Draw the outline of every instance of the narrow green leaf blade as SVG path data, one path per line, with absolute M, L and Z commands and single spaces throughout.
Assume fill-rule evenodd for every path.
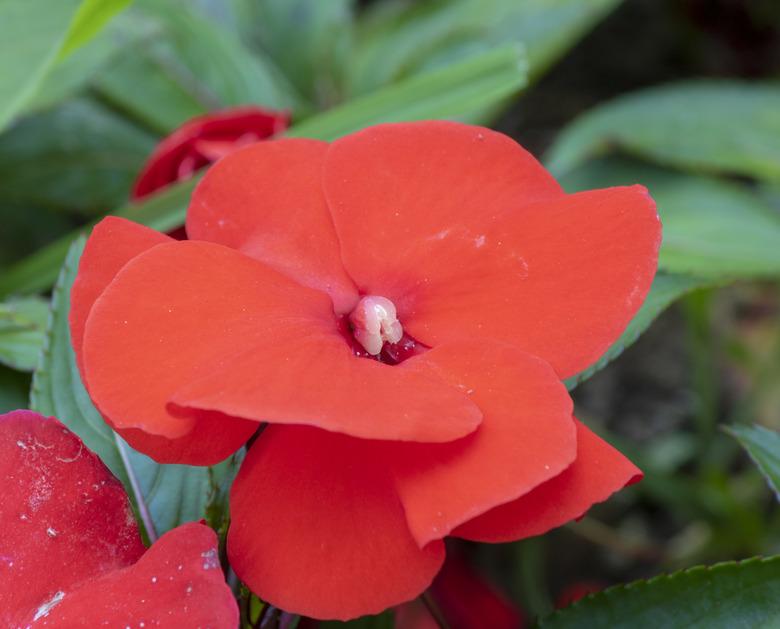
M 764 180 L 780 181 L 780 85 L 773 83 L 753 83 L 734 81 L 701 81 L 672 84 L 632 93 L 589 111 L 564 130 L 546 156 L 545 161 L 554 174 L 562 175 L 591 158 L 618 151 L 648 159 L 663 165 L 688 170 L 736 174 Z
M 678 275 L 659 273 L 654 280 L 652 287 L 644 303 L 618 340 L 600 357 L 598 361 L 578 374 L 567 379 L 565 383 L 569 389 L 573 389 L 579 384 L 589 378 L 615 359 L 627 348 L 632 345 L 659 315 L 676 300 L 691 291 L 711 284 L 707 280 L 684 275 Z
M 128 6 L 133 0 L 83 0 L 74 18 L 65 41 L 60 52 L 60 58 L 65 56 L 88 41 L 116 14 Z
M 671 574 L 612 588 L 588 597 L 563 610 L 559 611 L 539 624 L 542 629 L 586 628 L 592 629 L 768 629 L 780 626 L 780 555 L 766 559 L 754 558 L 746 561 L 724 563 L 709 567 L 702 566 Z
M 290 128 L 286 134 L 291 137 L 308 137 L 325 140 L 331 140 L 370 125 L 387 122 L 407 121 L 442 118 L 456 118 L 498 103 L 525 86 L 527 66 L 521 47 L 509 45 L 483 53 L 447 67 L 410 78 L 311 118 Z
M 158 533 L 162 533 L 184 522 L 196 520 L 204 516 L 213 490 L 208 468 L 178 465 L 162 465 L 135 451 L 115 434 L 92 404 L 80 378 L 71 345 L 68 321 L 70 290 L 77 271 L 78 262 L 86 240 L 82 237 L 74 242 L 67 256 L 53 293 L 52 312 L 47 332 L 47 342 L 39 365 L 34 374 L 29 407 L 43 414 L 56 416 L 85 442 L 123 483 L 139 512 L 148 512 Z
M 725 430 L 739 441 L 766 479 L 775 496 L 780 500 L 780 433 L 756 424 L 757 425 L 737 425 L 729 426 Z

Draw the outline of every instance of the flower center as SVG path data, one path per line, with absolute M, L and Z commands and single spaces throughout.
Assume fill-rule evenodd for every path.
M 401 324 L 398 320 L 395 306 L 389 299 L 379 296 L 364 296 L 349 315 L 340 317 L 338 324 L 339 330 L 356 357 L 370 358 L 389 365 L 395 365 L 430 349 L 404 332 Z
M 398 343 L 403 336 L 403 328 L 397 317 L 397 312 L 393 302 L 382 296 L 363 296 L 349 316 L 353 334 L 356 341 L 372 356 L 378 356 L 381 352 L 385 342 L 393 344 Z

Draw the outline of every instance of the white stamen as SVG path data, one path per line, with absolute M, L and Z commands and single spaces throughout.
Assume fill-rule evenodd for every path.
M 377 355 L 381 352 L 384 342 L 397 343 L 403 337 L 403 329 L 401 324 L 397 319 L 397 312 L 395 306 L 389 299 L 379 296 L 366 296 L 360 300 L 350 316 L 350 320 L 353 326 L 355 338 L 370 355 Z

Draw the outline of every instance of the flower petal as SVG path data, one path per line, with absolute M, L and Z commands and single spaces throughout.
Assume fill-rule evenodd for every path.
M 125 266 L 95 304 L 86 326 L 84 360 L 89 391 L 98 408 L 117 428 L 136 428 L 171 440 L 190 434 L 201 411 L 213 411 L 210 424 L 215 432 L 242 419 L 315 425 L 360 436 L 445 441 L 468 434 L 478 425 L 482 414 L 468 398 L 426 369 L 398 369 L 354 356 L 338 329 L 330 299 L 320 291 L 305 288 L 256 260 L 217 244 L 189 241 L 160 245 L 139 256 Z M 236 425 L 235 437 L 249 438 Z M 251 431 L 258 423 L 245 422 Z
M 348 313 L 359 299 L 356 290 L 341 263 L 339 244 L 322 190 L 321 178 L 322 164 L 328 145 L 319 141 L 303 139 L 285 139 L 254 144 L 222 159 L 209 170 L 194 192 L 188 212 L 186 225 L 189 238 L 215 242 L 237 249 L 265 263 L 306 286 L 322 290 L 332 297 L 336 313 Z
M 217 411 L 235 416 L 262 419 L 271 423 L 308 425 L 361 438 L 440 443 L 460 438 L 474 431 L 481 422 L 482 413 L 463 390 L 448 383 L 428 362 L 410 360 L 394 366 L 355 356 L 339 334 L 301 331 L 298 339 L 276 338 L 231 359 L 228 366 L 183 386 L 170 398 L 173 403 L 183 407 Z
M 444 560 L 444 544 L 438 540 L 420 550 L 409 533 L 390 473 L 375 457 L 370 443 L 309 427 L 269 426 L 250 449 L 231 491 L 231 526 L 228 536 L 228 555 L 238 576 L 260 597 L 283 609 L 321 619 L 347 619 L 378 612 L 417 596 L 428 586 Z
M 149 228 L 119 217 L 107 216 L 94 227 L 85 247 L 79 262 L 78 274 L 71 289 L 71 301 L 69 315 L 71 339 L 79 368 L 83 375 L 82 345 L 86 320 L 95 301 L 124 265 L 134 257 L 156 245 L 173 241 L 170 237 Z
M 218 142 L 238 144 L 242 142 L 262 140 L 286 128 L 290 119 L 286 112 L 267 110 L 252 106 L 226 109 L 191 119 L 168 136 L 158 145 L 145 164 L 134 185 L 131 195 L 133 199 L 140 199 L 188 175 L 211 161 L 213 157 L 208 151 L 198 150 L 200 144 L 204 142 Z
M 326 157 L 323 183 L 339 237 L 344 265 L 362 292 L 391 298 L 407 333 L 429 346 L 476 335 L 509 342 L 548 361 L 562 378 L 573 375 L 595 361 L 620 334 L 643 301 L 655 272 L 661 229 L 653 202 L 642 187 L 616 188 L 565 196 L 541 166 L 510 139 L 483 129 L 442 122 L 376 126 L 334 142 Z
M 233 629 L 238 626 L 239 614 L 236 601 L 225 582 L 218 555 L 217 538 L 212 530 L 202 524 L 188 523 L 166 533 L 133 566 L 111 572 L 72 591 L 65 589 L 59 591 L 64 594 L 45 614 L 41 615 L 35 626 L 66 627 L 97 627 L 106 625 L 118 627 L 156 627 L 210 627 L 214 629 Z
M 642 472 L 614 448 L 598 437 L 580 422 L 575 420 L 577 427 L 577 457 L 574 463 L 562 473 L 515 501 L 498 507 L 458 527 L 453 534 L 458 537 L 475 541 L 492 542 L 512 541 L 542 534 L 569 521 L 579 518 L 594 504 L 605 500 L 613 493 L 641 479 Z
M 550 366 L 539 359 L 508 346 L 490 343 L 469 342 L 439 346 L 415 360 L 431 361 L 453 385 L 467 387 L 471 398 L 483 412 L 483 420 L 478 430 L 460 440 L 444 444 L 387 444 L 388 464 L 396 476 L 399 493 L 410 529 L 421 548 L 434 539 L 441 539 L 459 525 L 501 504 L 512 501 L 560 473 L 572 463 L 576 454 L 576 432 L 572 417 L 572 400 Z
M 34 613 L 45 601 L 83 581 L 132 564 L 143 554 L 144 550 L 125 491 L 93 452 L 88 450 L 78 438 L 54 418 L 47 418 L 30 411 L 16 411 L 0 416 L 0 477 L 4 486 L 0 507 L 0 626 L 24 626 L 27 612 Z
M 87 318 L 95 302 L 124 266 L 135 257 L 157 245 L 176 242 L 165 235 L 127 220 L 115 217 L 107 217 L 95 226 L 82 254 L 77 276 L 71 289 L 71 300 L 69 318 L 71 338 L 79 370 L 86 383 L 83 359 L 83 341 Z M 218 417 L 214 414 L 203 412 L 192 417 L 194 427 L 190 433 L 174 440 L 115 425 L 107 420 L 134 448 L 147 454 L 159 461 L 170 463 L 214 464 L 230 455 L 256 431 L 257 425 L 240 420 Z

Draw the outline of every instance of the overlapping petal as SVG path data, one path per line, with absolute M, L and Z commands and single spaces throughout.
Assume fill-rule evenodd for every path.
M 260 262 L 222 245 L 191 241 L 160 245 L 133 259 L 117 275 L 92 308 L 87 324 L 84 343 L 84 364 L 89 391 L 97 405 L 116 427 L 137 429 L 173 440 L 191 432 L 200 411 L 215 411 L 217 420 L 230 416 L 261 422 L 307 424 L 364 437 L 445 441 L 470 433 L 478 424 L 482 415 L 467 396 L 425 369 L 410 367 L 399 369 L 356 358 L 340 334 L 328 295 L 298 284 Z
M 209 626 L 219 629 L 233 629 L 238 621 L 238 609 L 219 566 L 215 533 L 201 524 L 187 524 L 166 534 L 153 547 L 145 551 L 124 489 L 92 452 L 58 421 L 26 410 L 0 416 L 0 475 L 4 489 L 0 512 L 0 624 L 11 627 L 97 627 L 105 624 L 119 626 Z
M 3 496 L 0 505 L 0 625 L 11 626 L 23 610 L 34 610 L 62 589 L 67 589 L 82 581 L 132 564 L 143 554 L 144 548 L 124 489 L 99 460 L 78 438 L 53 419 L 46 419 L 32 411 L 16 411 L 0 416 L 0 477 L 3 483 Z
M 573 464 L 559 475 L 517 500 L 495 508 L 455 529 L 454 536 L 475 541 L 492 542 L 505 542 L 542 534 L 565 523 L 580 517 L 592 506 L 607 499 L 610 495 L 628 485 L 641 479 L 642 472 L 618 451 L 597 436 L 577 420 L 577 457 Z
M 573 462 L 576 452 L 576 437 L 570 396 L 548 364 L 511 346 L 492 343 L 465 342 L 440 346 L 415 359 L 431 362 L 455 386 L 463 387 L 484 414 L 479 430 L 464 438 L 447 444 L 387 444 L 388 467 L 394 472 L 410 530 L 421 547 L 432 540 L 443 538 L 459 525 L 501 504 L 512 501 L 560 473 Z
M 331 147 L 325 159 L 324 186 L 339 238 L 345 267 L 362 291 L 391 298 L 408 333 L 429 346 L 474 335 L 509 342 L 548 361 L 562 378 L 573 375 L 595 361 L 620 334 L 643 301 L 655 272 L 661 230 L 652 200 L 642 187 L 616 188 L 565 196 L 544 169 L 515 143 L 505 137 L 480 128 L 441 122 L 376 126 L 338 140 Z
M 87 628 L 105 626 L 128 627 L 209 627 L 215 629 L 233 629 L 238 626 L 239 614 L 235 599 L 225 582 L 218 555 L 217 538 L 212 530 L 201 524 L 189 523 L 167 532 L 134 565 L 108 573 L 71 591 L 63 590 L 64 596 L 40 618 L 35 626 Z
M 87 319 L 95 302 L 124 266 L 135 257 L 157 245 L 175 242 L 170 237 L 122 218 L 106 217 L 94 228 L 81 257 L 78 274 L 72 287 L 69 319 L 71 337 L 76 359 L 82 378 L 86 381 L 83 360 L 83 340 Z M 249 438 L 256 429 L 255 423 L 204 412 L 191 414 L 192 428 L 188 433 L 173 439 L 136 429 L 115 425 L 110 416 L 106 418 L 134 448 L 148 454 L 161 462 L 182 463 L 213 464 L 229 456 Z
M 285 610 L 325 619 L 346 619 L 379 611 L 416 597 L 428 586 L 444 560 L 444 544 L 436 540 L 421 550 L 410 535 L 391 475 L 375 454 L 375 444 L 309 427 L 269 426 L 249 451 L 231 491 L 231 526 L 228 537 L 228 555 L 237 575 L 262 598 Z
M 306 139 L 288 139 L 253 144 L 214 165 L 195 191 L 188 211 L 186 227 L 189 238 L 216 242 L 241 251 L 269 265 L 306 286 L 322 290 L 331 296 L 337 313 L 348 313 L 358 300 L 357 290 L 341 264 L 339 244 L 322 190 L 321 180 L 323 160 L 328 147 L 327 143 Z

